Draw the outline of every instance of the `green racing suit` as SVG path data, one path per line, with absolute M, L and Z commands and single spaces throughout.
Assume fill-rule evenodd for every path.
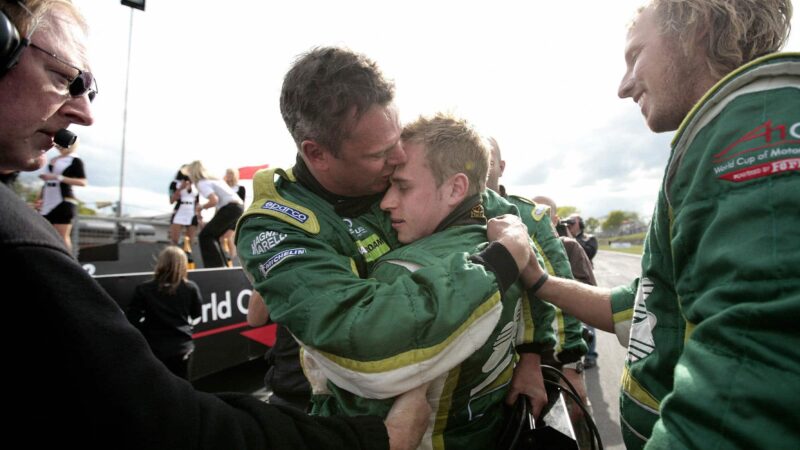
M 395 380 L 388 376 L 364 382 L 363 377 L 352 375 L 352 384 L 347 391 L 335 383 L 327 384 L 331 395 L 315 397 L 314 413 L 325 415 L 374 415 L 385 417 L 393 402 L 393 397 L 425 382 L 432 381 L 427 395 L 433 408 L 433 416 L 420 448 L 439 449 L 481 449 L 492 448 L 504 425 L 503 402 L 507 394 L 514 367 L 515 350 L 539 353 L 552 350 L 555 340 L 550 326 L 554 315 L 553 306 L 525 293 L 519 283 L 514 283 L 493 307 L 497 320 L 484 320 L 472 328 L 485 327 L 492 330 L 489 339 L 464 339 L 458 345 L 467 347 L 465 353 L 448 352 L 407 374 L 407 380 Z M 370 273 L 371 278 L 387 283 L 427 266 L 434 265 L 455 252 L 474 254 L 486 247 L 486 229 L 475 216 L 465 214 L 476 210 L 484 222 L 482 205 L 470 209 L 463 205 L 446 218 L 434 234 L 394 250 L 381 257 Z M 439 314 L 453 317 L 455 321 L 461 321 L 454 312 L 440 309 Z M 315 365 L 306 355 L 306 368 Z M 477 196 L 464 204 L 476 204 Z M 350 393 L 360 391 L 361 396 Z
M 493 317 L 502 292 L 516 281 L 517 270 L 512 258 L 502 245 L 490 245 L 479 260 L 465 253 L 455 253 L 419 270 L 399 277 L 388 283 L 366 277 L 372 265 L 392 248 L 399 246 L 388 219 L 375 202 L 354 217 L 340 217 L 332 204 L 298 181 L 293 171 L 273 170 L 259 172 L 254 180 L 255 200 L 237 225 L 237 246 L 244 269 L 268 306 L 273 320 L 288 328 L 304 349 L 327 373 L 338 374 L 330 381 L 360 394 L 356 386 L 392 381 L 400 391 L 415 382 L 407 376 L 445 356 L 463 359 L 469 356 L 468 346 L 459 345 L 465 340 L 487 340 L 493 330 L 478 325 Z M 516 211 L 511 205 L 495 202 L 497 214 Z M 306 370 L 313 388 L 316 384 L 313 371 Z
M 622 433 L 628 448 L 712 448 L 798 448 L 800 444 L 800 415 L 796 403 L 800 380 L 800 337 L 796 323 L 800 313 L 800 201 L 800 53 L 769 55 L 741 67 L 717 83 L 687 115 L 676 134 L 644 248 L 641 277 L 628 286 L 612 290 L 612 309 L 618 339 L 629 348 L 623 374 L 620 400 Z

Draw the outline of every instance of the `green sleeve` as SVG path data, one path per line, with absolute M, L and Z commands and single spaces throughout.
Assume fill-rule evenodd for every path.
M 436 316 L 433 324 L 442 323 L 439 328 L 445 332 L 426 330 L 431 339 L 417 346 L 411 341 L 404 343 L 407 347 L 401 347 L 405 354 L 387 358 L 382 361 L 371 360 L 374 370 L 367 367 L 363 370 L 354 365 L 338 364 L 338 360 L 320 362 L 326 375 L 336 386 L 370 399 L 384 399 L 394 397 L 443 375 L 483 348 L 494 331 L 503 312 L 504 305 L 500 302 L 493 302 L 489 305 L 480 305 L 477 310 L 471 302 L 455 302 L 446 307 L 433 308 L 429 314 Z M 401 259 L 394 259 L 390 253 L 374 267 L 370 277 L 382 283 L 390 283 L 423 270 L 428 264 L 420 265 Z M 394 309 L 405 309 L 414 305 L 406 302 L 395 302 L 394 308 L 383 309 L 386 313 L 382 323 L 365 338 L 373 345 L 382 345 L 381 335 L 390 333 L 389 328 L 399 328 L 405 316 Z M 471 287 L 474 295 L 480 293 L 480 297 L 500 298 L 496 290 L 478 285 Z M 430 262 L 435 261 L 439 258 L 423 258 Z M 426 252 L 420 248 L 418 253 Z
M 554 349 L 556 342 L 555 335 L 552 326 L 555 316 L 556 308 L 551 304 L 541 300 L 534 295 L 532 295 L 527 292 L 523 292 L 522 301 L 522 315 L 518 329 L 518 336 L 516 349 L 518 353 L 530 353 L 547 354 Z
M 485 210 L 485 214 L 487 218 L 492 218 L 507 214 L 520 216 L 520 211 L 516 204 L 515 204 L 508 199 L 502 197 L 497 193 L 490 189 L 486 189 L 482 194 L 482 203 Z
M 798 200 L 800 175 L 800 55 L 796 55 L 793 77 L 764 80 L 770 90 L 755 92 L 757 84 L 748 85 L 749 92 L 729 102 L 716 118 L 697 133 L 668 191 L 674 208 L 671 232 L 676 274 L 676 291 L 687 326 L 685 347 L 674 371 L 674 390 L 662 401 L 661 415 L 647 448 L 797 448 L 800 441 L 800 412 L 796 404 L 800 375 L 800 334 L 797 330 L 797 320 L 800 316 L 800 210 Z M 790 87 L 775 88 L 790 79 Z M 724 174 L 729 163 L 736 170 Z
M 250 217 L 240 223 L 238 245 L 244 269 L 252 276 L 254 286 L 264 297 L 273 320 L 286 326 L 318 363 L 334 366 L 339 370 L 353 375 L 398 372 L 417 366 L 441 353 L 441 349 L 460 338 L 475 324 L 490 321 L 497 309 L 502 307 L 494 275 L 482 266 L 469 262 L 467 253 L 454 253 L 439 264 L 422 268 L 412 273 L 399 274 L 393 282 L 381 282 L 375 279 L 361 279 L 356 275 L 354 262 L 348 257 L 340 255 L 331 245 L 292 226 L 268 217 Z M 281 239 L 270 248 L 254 256 L 249 244 L 264 230 L 275 232 Z

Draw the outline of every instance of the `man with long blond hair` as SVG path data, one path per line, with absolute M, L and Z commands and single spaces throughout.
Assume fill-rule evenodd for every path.
M 542 269 L 532 263 L 525 277 L 530 284 L 540 279 L 540 295 L 587 322 L 615 334 L 628 349 L 622 380 L 621 411 L 622 433 L 628 448 L 800 448 L 800 414 L 795 404 L 800 376 L 800 344 L 795 323 L 800 314 L 800 239 L 796 238 L 800 220 L 797 198 L 800 182 L 800 53 L 777 54 L 789 33 L 792 5 L 788 0 L 653 0 L 639 11 L 629 31 L 625 55 L 627 69 L 619 88 L 619 96 L 637 102 L 649 128 L 656 132 L 677 130 L 644 248 L 641 276 L 630 285 L 608 291 L 557 278 L 542 279 Z

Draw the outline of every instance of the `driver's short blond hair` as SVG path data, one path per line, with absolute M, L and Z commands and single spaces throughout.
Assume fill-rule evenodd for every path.
M 437 186 L 441 186 L 444 181 L 455 174 L 464 173 L 469 181 L 468 196 L 485 191 L 489 160 L 489 151 L 485 139 L 466 121 L 447 114 L 439 113 L 432 117 L 421 117 L 404 128 L 401 139 L 405 143 L 422 144 L 425 149 L 427 162 L 433 174 Z

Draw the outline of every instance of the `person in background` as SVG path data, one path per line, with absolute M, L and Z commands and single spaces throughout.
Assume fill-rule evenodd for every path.
M 573 278 L 567 255 L 563 246 L 558 239 L 552 224 L 548 218 L 548 206 L 537 204 L 525 197 L 507 194 L 500 181 L 507 164 L 502 158 L 501 150 L 496 138 L 487 138 L 490 149 L 490 161 L 486 187 L 502 195 L 508 201 L 518 207 L 520 217 L 543 259 L 549 273 L 566 278 Z M 584 380 L 582 375 L 583 367 L 582 358 L 587 348 L 583 338 L 582 325 L 575 317 L 556 307 L 556 317 L 552 324 L 557 340 L 555 354 L 543 356 L 543 363 L 561 369 L 581 395 L 583 402 L 588 404 Z
M 228 259 L 220 244 L 220 239 L 231 227 L 235 227 L 237 221 L 243 212 L 243 202 L 233 190 L 224 182 L 212 176 L 199 160 L 190 163 L 187 169 L 189 178 L 197 187 L 200 194 L 207 199 L 206 203 L 200 206 L 200 210 L 216 207 L 216 211 L 212 219 L 204 225 L 199 234 L 200 247 L 204 268 L 226 267 Z
M 39 211 L 53 226 L 64 241 L 68 250 L 72 253 L 71 233 L 74 219 L 77 215 L 78 201 L 73 192 L 73 186 L 86 186 L 87 182 L 83 162 L 75 153 L 79 143 L 77 142 L 67 148 L 54 144 L 59 154 L 51 159 L 44 173 L 38 175 L 45 183 L 42 189 L 39 203 Z
M 189 268 L 194 268 L 195 265 L 192 253 L 192 241 L 195 235 L 196 229 L 199 224 L 198 218 L 199 214 L 199 194 L 193 186 L 187 174 L 187 165 L 183 165 L 178 171 L 175 179 L 169 184 L 170 202 L 175 204 L 169 230 L 169 236 L 172 244 L 180 246 L 181 231 L 185 230 L 184 242 L 182 248 L 186 252 L 188 260 Z
M 234 239 L 235 235 L 235 222 L 225 233 L 220 240 L 220 244 L 227 257 L 228 266 L 232 265 L 232 261 L 236 256 L 236 248 Z M 232 168 L 228 168 L 225 173 L 224 180 L 228 185 L 239 197 L 244 203 L 246 195 L 246 190 L 244 186 L 239 185 L 239 177 L 238 170 Z
M 73 258 L 52 226 L 5 185 L 0 183 L 0 269 L 5 279 L 24 290 L 24 301 L 7 301 L 5 312 L 11 317 L 27 317 L 35 304 L 37 333 L 25 321 L 12 321 L 6 329 L 10 336 L 24 336 L 3 355 L 19 369 L 10 372 L 6 379 L 14 388 L 4 397 L 4 405 L 15 412 L 4 420 L 10 435 L 35 440 L 40 447 L 79 447 L 83 449 L 267 449 L 414 449 L 425 428 L 430 410 L 422 391 L 402 397 L 384 423 L 377 417 L 339 418 L 317 418 L 265 404 L 246 394 L 210 394 L 197 391 L 186 381 L 172 374 L 152 353 L 145 339 L 128 321 L 117 304 Z M 94 122 L 89 101 L 96 91 L 85 45 L 87 25 L 70 0 L 0 1 L 0 29 L 9 33 L 0 49 L 0 174 L 18 171 L 35 171 L 42 167 L 57 131 L 73 125 L 89 126 Z M 32 436 L 30 430 L 34 424 L 47 425 Z M 58 389 L 56 401 L 50 388 L 56 378 Z
M 243 202 L 245 201 L 246 191 L 244 186 L 239 185 L 239 179 L 238 170 L 232 168 L 228 168 L 225 173 L 224 180 L 228 185 L 239 197 Z
M 569 235 L 565 236 L 559 235 L 559 240 L 564 244 L 570 263 L 574 279 L 583 283 L 595 286 L 597 285 L 595 277 L 592 268 L 592 264 L 582 247 L 575 238 Z M 532 199 L 535 203 L 549 206 L 548 214 L 554 229 L 557 228 L 561 220 L 557 212 L 557 205 L 552 198 L 544 196 L 536 196 Z
M 152 280 L 137 285 L 133 299 L 127 311 L 128 318 L 132 324 L 142 331 L 155 355 L 174 373 L 184 379 L 188 379 L 190 358 L 194 350 L 194 343 L 192 338 L 193 326 L 198 323 L 201 315 L 202 297 L 199 287 L 192 281 L 187 278 L 187 268 L 188 262 L 186 254 L 176 246 L 169 246 L 160 251 Z
M 585 233 L 585 225 L 583 220 L 578 214 L 573 213 L 564 222 L 568 235 L 561 238 L 569 238 L 574 240 L 581 248 L 588 259 L 593 269 L 593 259 L 597 252 L 599 245 L 595 236 Z M 596 328 L 588 324 L 584 324 L 584 329 L 588 336 L 588 351 L 584 359 L 584 368 L 592 368 L 596 366 L 599 355 L 596 348 Z M 584 282 L 586 281 L 574 277 L 580 281 Z M 596 286 L 596 283 L 586 283 Z M 573 254 L 576 254 L 574 247 Z
M 576 213 L 570 215 L 569 219 L 562 221 L 557 213 L 556 207 L 551 205 L 550 216 L 568 256 L 573 273 L 574 279 L 593 286 L 597 285 L 594 275 L 592 259 L 587 252 L 591 252 L 594 256 L 598 249 L 598 242 L 593 235 L 583 234 L 585 226 L 581 217 Z M 589 369 L 596 367 L 599 355 L 596 348 L 596 328 L 584 322 L 583 327 L 583 333 L 588 346 L 588 350 L 583 360 L 583 369 Z M 548 197 L 541 196 L 533 199 L 542 199 L 542 204 L 555 205 L 554 201 Z M 582 241 L 577 238 L 576 233 L 582 235 Z M 574 273 L 577 269 L 579 274 Z
M 562 243 L 566 251 L 574 279 L 588 285 L 597 286 L 596 280 L 593 269 L 593 264 L 586 254 L 584 248 L 574 237 L 568 236 L 559 236 L 559 239 Z M 584 358 L 584 369 L 588 369 L 596 367 L 598 355 L 596 349 L 596 337 L 594 327 L 585 325 L 584 333 L 587 334 L 586 339 L 588 347 L 588 351 Z M 544 204 L 550 206 L 549 216 L 554 227 L 557 227 L 560 221 L 557 211 L 557 205 L 551 198 L 543 196 L 537 196 L 532 199 L 538 204 Z
M 788 37 L 793 9 L 789 0 L 653 0 L 639 10 L 628 32 L 624 56 L 627 68 L 617 94 L 635 102 L 653 132 L 676 131 L 644 246 L 641 276 L 628 285 L 609 290 L 544 275 L 534 260 L 524 272 L 526 282 L 540 284 L 540 296 L 602 330 L 613 332 L 627 349 L 620 396 L 622 436 L 628 449 L 727 448 L 800 448 L 800 413 L 795 402 L 800 371 L 800 344 L 796 323 L 800 313 L 800 239 L 796 236 L 800 221 L 797 194 L 800 184 L 800 168 L 795 141 L 800 135 L 800 54 L 776 54 Z
M 588 285 L 597 286 L 592 264 L 582 247 L 575 239 L 569 236 L 557 236 L 563 245 L 566 252 L 574 279 Z M 588 429 L 584 422 L 583 412 L 571 399 L 567 399 L 570 409 L 570 413 L 580 448 L 590 448 L 592 436 L 588 434 Z M 597 365 L 596 340 L 594 328 L 583 323 L 583 335 L 588 347 L 588 351 L 583 360 L 583 369 L 590 369 Z M 537 196 L 532 199 L 537 205 L 547 205 L 549 209 L 548 214 L 554 229 L 558 226 L 560 219 L 557 213 L 557 205 L 551 198 L 543 196 Z M 590 414 L 593 414 L 592 406 L 589 400 L 584 384 L 575 385 L 584 401 Z M 568 234 L 567 230 L 563 231 Z
M 585 224 L 581 216 L 577 213 L 573 213 L 564 221 L 571 236 L 581 245 L 590 261 L 593 261 L 593 259 L 597 253 L 599 244 L 595 236 L 590 234 L 585 234 Z

